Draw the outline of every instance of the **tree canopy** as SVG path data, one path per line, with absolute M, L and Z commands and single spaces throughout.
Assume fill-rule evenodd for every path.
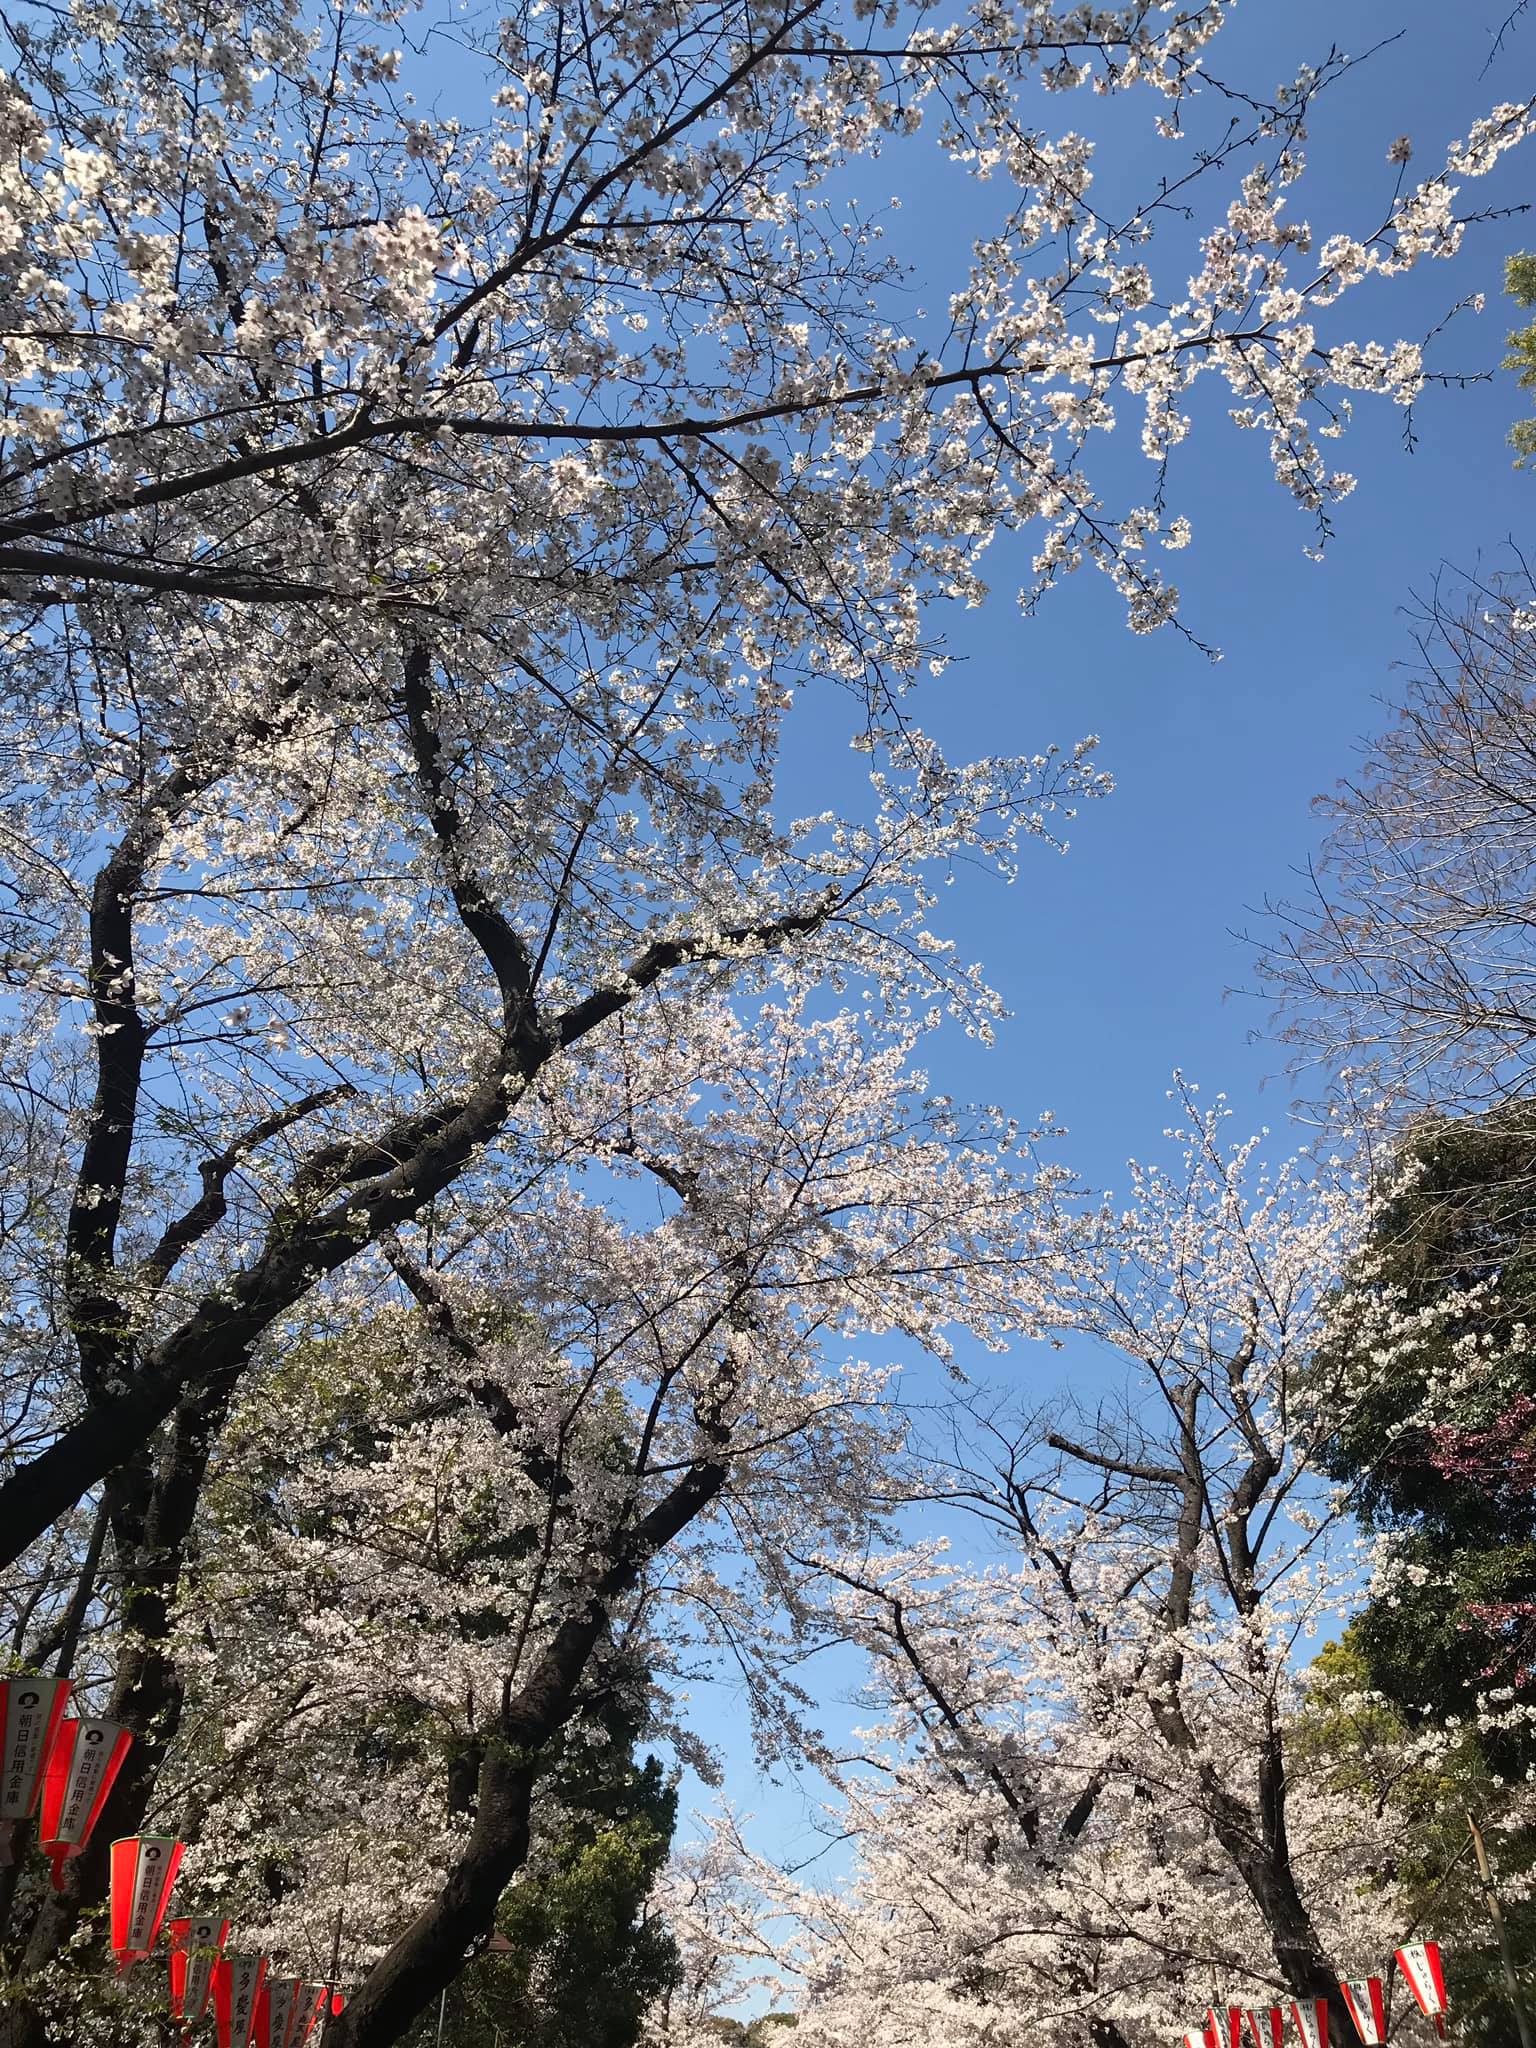
M 11 799 L 0 847 L 0 1418 L 0 1566 L 18 1662 L 80 1642 L 80 1693 L 137 1737 L 94 1844 L 57 1896 L 21 1883 L 10 1906 L 5 2048 L 111 2038 L 93 1953 L 111 1835 L 197 1821 L 188 1882 L 229 1885 L 254 1938 L 310 1968 L 339 1917 L 352 1993 L 326 2048 L 386 2048 L 405 2037 L 523 1890 L 545 1952 L 583 1912 L 635 1910 L 650 1853 L 637 1836 L 563 1838 L 558 1777 L 618 1658 L 673 1741 L 688 1646 L 725 1644 L 752 1672 L 766 1716 L 794 1695 L 770 1648 L 808 1614 L 802 1548 L 879 1545 L 901 1424 L 870 1340 L 935 1356 L 1037 1328 L 1056 1168 L 1013 1119 L 930 1086 L 921 1049 L 941 1029 L 989 1034 L 998 999 L 937 915 L 943 878 L 969 864 L 1010 877 L 1108 785 L 1089 737 L 951 762 L 921 725 L 950 607 L 981 602 L 987 546 L 1028 533 L 1024 607 L 1079 566 L 1104 571 L 1136 631 L 1178 623 L 1176 478 L 1196 387 L 1216 392 L 1322 542 L 1354 480 L 1330 448 L 1360 394 L 1407 405 L 1432 375 L 1416 342 L 1359 337 L 1350 294 L 1459 252 L 1473 208 L 1457 195 L 1532 131 L 1531 101 L 1491 108 L 1419 183 L 1396 177 L 1327 235 L 1295 215 L 1308 123 L 1349 62 L 1336 54 L 1264 97 L 1210 78 L 1224 6 L 799 0 L 515 0 L 501 10 L 376 0 L 80 0 L 10 12 L 1 90 L 0 739 Z M 901 155 L 923 172 L 1003 193 L 938 314 L 918 320 L 897 227 L 869 180 Z M 1093 146 L 1048 115 L 1074 89 L 1147 124 L 1168 168 L 1122 200 L 1096 183 Z M 837 760 L 830 796 L 800 815 L 788 734 Z M 1145 490 L 1095 460 L 1118 421 L 1135 423 Z M 1183 221 L 1208 206 L 1192 266 Z

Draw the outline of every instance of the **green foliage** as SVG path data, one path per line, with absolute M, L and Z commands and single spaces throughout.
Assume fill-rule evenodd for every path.
M 798 2021 L 794 2014 L 769 2011 L 745 2022 L 719 2015 L 706 2023 L 706 2030 L 715 2035 L 729 2048 L 775 2048 L 775 2036 L 779 2028 L 794 2028 Z
M 609 1720 L 620 1740 L 575 1740 L 541 1793 L 549 1820 L 524 1875 L 507 1893 L 497 1914 L 495 1947 L 468 1963 L 446 1997 L 442 2048 L 493 2048 L 499 2036 L 501 2048 L 634 2048 L 646 2011 L 675 1983 L 677 1951 L 664 1922 L 647 1911 L 649 1898 L 669 1852 L 676 1816 L 676 1797 L 656 1757 L 636 1765 L 631 1745 Z M 411 2037 L 421 2048 L 437 2042 L 435 2008 Z
M 1330 1447 L 1330 1470 L 1347 1484 L 1368 1525 L 1395 1531 L 1399 1556 L 1419 1583 L 1371 1604 L 1352 1631 L 1373 1685 L 1413 1719 L 1475 1714 L 1478 1696 L 1503 1683 L 1535 1697 L 1521 1632 L 1490 1627 L 1488 1612 L 1536 1600 L 1536 1490 L 1444 1469 L 1429 1433 L 1416 1421 L 1429 1384 L 1450 1369 L 1454 1346 L 1475 1342 L 1502 1353 L 1517 1326 L 1536 1322 L 1536 1104 L 1518 1100 L 1484 1116 L 1427 1125 L 1409 1136 L 1404 1155 L 1421 1170 L 1416 1184 L 1383 1212 L 1373 1245 L 1386 1281 L 1402 1289 L 1409 1308 L 1425 1307 L 1452 1290 L 1486 1282 L 1497 1290 L 1425 1343 L 1413 1361 L 1374 1381 L 1352 1408 Z M 1458 1432 L 1496 1431 L 1512 1400 L 1536 1396 L 1536 1361 L 1517 1350 L 1495 1379 L 1462 1395 L 1446 1419 Z M 1495 1762 L 1508 1773 L 1536 1760 L 1536 1745 L 1505 1741 Z M 1348 1346 L 1348 1331 L 1338 1330 L 1334 1346 Z
M 1525 390 L 1536 391 L 1536 321 L 1527 326 L 1512 331 L 1508 337 L 1511 353 L 1505 359 L 1505 367 L 1515 371 L 1518 383 Z M 1509 257 L 1506 266 L 1505 289 L 1518 306 L 1527 311 L 1536 306 L 1536 255 L 1523 253 Z M 1518 421 L 1512 429 L 1510 439 L 1518 454 L 1518 466 L 1522 466 L 1536 454 L 1536 419 Z
M 1476 1728 L 1463 1727 L 1427 1755 L 1415 1743 L 1409 1722 L 1373 1685 L 1373 1663 L 1358 1622 L 1322 1652 L 1311 1669 L 1308 1702 L 1286 1734 L 1293 1776 L 1313 1775 L 1360 1801 L 1388 1823 L 1379 1835 L 1392 1846 L 1380 1862 L 1360 1869 L 1363 1886 L 1392 1886 L 1402 1904 L 1404 1939 L 1413 1934 L 1440 1940 L 1459 2040 L 1499 2048 L 1513 2038 L 1512 2017 L 1492 1926 L 1470 1856 L 1469 1814 L 1483 1826 L 1496 1868 L 1528 2010 L 1536 2010 L 1536 1902 L 1526 1895 L 1536 1854 L 1532 1829 L 1506 1824 L 1512 1793 L 1491 1763 Z
M 1468 1713 L 1500 1681 L 1521 1680 L 1513 1689 L 1523 1698 L 1534 1691 L 1523 1660 L 1524 1629 L 1516 1640 L 1484 1627 L 1479 1613 L 1515 1599 L 1529 1600 L 1536 1585 L 1536 1547 L 1527 1541 L 1500 1546 L 1494 1538 L 1457 1544 L 1454 1535 L 1412 1536 L 1403 1539 L 1399 1552 L 1406 1566 L 1422 1566 L 1431 1577 L 1395 1602 L 1374 1601 L 1358 1619 L 1359 1642 L 1374 1684 L 1417 1720 L 1439 1720 L 1452 1713 Z M 1502 1734 L 1488 1738 L 1493 1757 L 1504 1770 L 1522 1772 L 1536 1757 L 1532 1737 Z M 1523 1655 L 1513 1670 L 1506 1653 L 1510 1639 L 1521 1642 Z
M 1516 1100 L 1480 1117 L 1426 1123 L 1407 1136 L 1402 1161 L 1419 1169 L 1413 1185 L 1382 1212 L 1371 1249 L 1382 1276 L 1413 1310 L 1444 1301 L 1450 1291 L 1482 1285 L 1486 1293 L 1385 1376 L 1375 1372 L 1330 1444 L 1331 1473 L 1346 1482 L 1367 1525 L 1391 1532 L 1402 1574 L 1393 1592 L 1376 1597 L 1316 1663 L 1311 1699 L 1293 1734 L 1293 1755 L 1397 1823 L 1391 1859 L 1363 1876 L 1371 1883 L 1393 1883 L 1403 1898 L 1405 1926 L 1442 1940 L 1459 2038 L 1502 2048 L 1514 2031 L 1491 1925 L 1470 1859 L 1469 1814 L 1485 1828 L 1530 2008 L 1536 2009 L 1536 1831 L 1516 1824 L 1512 1792 L 1536 1765 L 1536 1739 L 1479 1721 L 1479 1702 L 1503 1683 L 1519 1698 L 1536 1699 L 1523 1630 L 1500 1632 L 1487 1615 L 1536 1599 L 1536 1492 L 1524 1475 L 1530 1459 L 1500 1458 L 1500 1430 L 1513 1405 L 1536 1395 L 1536 1363 L 1509 1342 L 1519 1325 L 1536 1323 L 1536 1102 Z M 1458 1348 L 1474 1346 L 1506 1359 L 1497 1372 L 1471 1384 L 1449 1372 Z M 1430 1386 L 1461 1386 L 1449 1409 L 1436 1398 L 1449 1438 L 1425 1427 L 1420 1415 Z M 1491 1444 L 1475 1457 L 1447 1456 L 1447 1442 Z M 1332 1351 L 1347 1351 L 1349 1331 L 1335 1327 Z M 1524 285 L 1536 304 L 1536 258 Z

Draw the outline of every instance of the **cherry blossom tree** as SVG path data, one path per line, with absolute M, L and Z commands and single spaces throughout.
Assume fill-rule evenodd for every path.
M 827 1891 L 758 1871 L 773 1908 L 799 1916 L 807 2038 L 982 2041 L 1023 2022 L 1048 2041 L 1150 2044 L 1198 2024 L 1206 2008 L 1325 1998 L 1340 2039 L 1351 2024 L 1337 1992 L 1340 1976 L 1385 1970 L 1405 1928 L 1393 1870 L 1421 1815 L 1366 1796 L 1332 1750 L 1296 1735 L 1307 1706 L 1310 1652 L 1358 1601 L 1366 1574 L 1358 1536 L 1320 1465 L 1353 1375 L 1320 1363 L 1323 1333 L 1347 1309 L 1386 1361 L 1429 1340 L 1426 1322 L 1368 1286 L 1341 1297 L 1343 1264 L 1360 1246 L 1367 1208 L 1340 1162 L 1303 1158 L 1266 1173 L 1255 1142 L 1227 1147 L 1221 1110 L 1202 1111 L 1185 1090 L 1176 1167 L 1132 1166 L 1128 1196 L 1066 1211 L 1049 1315 L 1067 1342 L 1135 1361 L 1133 1383 L 1087 1404 L 1011 1424 L 999 1409 L 978 1409 L 957 1450 L 929 1469 L 938 1496 L 980 1515 L 998 1539 L 992 1557 L 960 1564 L 942 1537 L 893 1553 L 820 1559 L 842 1619 L 867 1647 L 878 1719 L 841 1772 L 834 1824 L 854 1836 L 858 1861 L 851 1885 Z M 1400 1739 L 1399 1770 L 1445 1748 L 1439 1730 Z
M 145 661 L 166 617 L 322 618 L 356 655 L 449 625 L 539 667 L 581 620 L 595 647 L 640 610 L 667 639 L 741 603 L 760 624 L 763 651 L 808 642 L 817 666 L 863 677 L 873 656 L 911 664 L 923 592 L 974 593 L 977 553 L 998 524 L 1038 525 L 1043 578 L 1091 558 L 1115 575 L 1141 627 L 1169 617 L 1174 597 L 1145 563 L 1150 540 L 1181 545 L 1187 529 L 1146 506 L 1110 511 L 1078 475 L 1080 454 L 1130 400 L 1158 464 L 1188 433 L 1182 394 L 1207 373 L 1225 383 L 1240 425 L 1267 433 L 1279 480 L 1320 518 L 1351 485 L 1318 448 L 1353 389 L 1411 399 L 1424 375 L 1416 347 L 1320 336 L 1317 322 L 1350 286 L 1458 248 L 1457 188 L 1527 132 L 1528 106 L 1502 105 L 1450 151 L 1444 172 L 1386 196 L 1381 212 L 1325 239 L 1285 213 L 1316 92 L 1347 66 L 1335 56 L 1266 103 L 1223 88 L 1215 143 L 1118 220 L 1091 202 L 1092 146 L 1032 125 L 1023 88 L 1152 91 L 1176 145 L 1226 10 L 1214 0 L 1113 9 L 856 7 L 850 20 L 824 0 L 585 14 L 534 5 L 437 21 L 398 0 L 313 20 L 289 0 L 251 6 L 41 9 L 16 18 L 7 94 L 6 250 L 16 309 L 1 365 L 11 390 L 0 565 L 25 624 L 63 612 L 115 659 Z M 836 170 L 928 127 L 937 155 L 1013 190 L 931 350 L 893 323 L 895 266 L 866 210 L 839 205 Z M 1190 180 L 1228 166 L 1242 181 L 1187 284 L 1161 291 L 1143 253 Z M 403 53 L 438 36 L 454 51 L 452 115 L 419 112 L 441 77 Z
M 284 1358 L 413 1303 L 452 1407 L 407 1431 L 378 1389 L 392 1450 L 335 1482 L 358 1493 L 349 1597 L 360 1598 L 396 1483 L 414 1528 L 434 1452 L 485 1459 L 506 1528 L 523 1530 L 543 1488 L 546 1571 L 496 1587 L 494 1605 L 528 1620 L 482 1748 L 473 1824 L 379 1957 L 335 2035 L 338 2048 L 382 2048 L 455 1970 L 526 1854 L 540 1758 L 573 1719 L 591 1662 L 685 1532 L 722 1516 L 738 1463 L 784 1459 L 771 1499 L 824 1501 L 820 1414 L 870 1399 L 865 1371 L 820 1358 L 856 1324 L 942 1349 L 956 1322 L 995 1341 L 1031 1252 L 1007 1131 L 909 1101 L 914 1022 L 934 1010 L 984 1032 L 995 1002 L 931 920 L 938 873 L 978 858 L 1011 872 L 1020 843 L 1104 787 L 1088 747 L 953 765 L 917 725 L 913 686 L 944 661 L 937 610 L 981 598 L 980 555 L 1000 530 L 1034 532 L 1036 589 L 1085 562 L 1107 571 L 1139 629 L 1172 619 L 1177 597 L 1152 564 L 1190 537 L 1162 493 L 1192 384 L 1213 377 L 1320 530 L 1352 480 L 1323 459 L 1356 390 L 1409 400 L 1426 376 L 1417 348 L 1350 336 L 1333 310 L 1349 287 L 1458 250 L 1458 190 L 1528 132 L 1529 106 L 1499 106 L 1423 181 L 1327 237 L 1288 214 L 1308 119 L 1339 58 L 1265 102 L 1202 81 L 1222 7 L 838 9 L 823 0 L 475 11 L 85 1 L 9 14 L 0 228 L 7 301 L 0 495 L 8 812 L 0 877 L 6 1103 L 4 1439 L 0 1523 L 12 1640 L 59 1657 L 88 1626 L 101 1696 L 140 1736 L 101 1832 L 127 1832 L 176 1786 L 189 1681 L 176 1636 L 228 1430 L 267 1401 L 281 1430 Z M 993 179 L 1008 195 L 928 347 L 860 178 L 903 149 L 933 170 Z M 1152 103 L 1176 163 L 1159 194 L 1108 212 L 1092 196 L 1092 148 L 1030 120 L 1033 87 Z M 834 688 L 872 774 L 823 815 L 787 815 L 780 748 L 802 693 Z M 792 1147 L 831 1105 L 829 1074 L 850 1087 L 849 1186 L 823 1213 Z M 1129 408 L 1154 471 L 1147 505 L 1110 506 L 1088 480 L 1094 443 Z M 41 1984 L 104 1885 L 99 1853 L 23 1930 L 26 1967 Z M 1158 284 L 1150 244 L 1176 202 L 1229 175 L 1191 279 Z M 579 1430 L 584 1477 L 571 1493 L 542 1429 L 601 1395 L 623 1408 L 621 1477 Z M 465 1302 L 516 1299 L 539 1335 L 524 1348 L 475 1335 Z M 678 1206 L 669 1234 L 632 1231 L 619 1189 L 633 1171 Z M 296 1626 L 318 1596 L 288 1549 L 273 1610 Z M 697 1230 L 713 1261 L 685 1303 L 664 1294 Z M 770 1287 L 765 1270 L 805 1225 L 804 1268 Z M 8 2038 L 37 2041 L 41 2008 L 14 2000 Z M 549 1264 L 513 1228 L 537 1199 Z M 402 1609 L 459 1628 L 415 1580 Z M 320 1481 L 298 1469 L 281 1478 L 284 1514 Z M 476 1573 L 475 1529 L 442 1538 Z
M 881 1328 L 942 1352 L 956 1326 L 998 1345 L 1028 1300 L 1039 1177 L 1016 1132 L 924 1094 L 912 1064 L 918 1027 L 818 1011 L 805 982 L 762 957 L 733 986 L 758 976 L 765 1007 L 755 1016 L 692 990 L 637 1007 L 562 1090 L 546 1089 L 526 1110 L 517 1162 L 475 1201 L 437 1208 L 430 1232 L 397 1233 L 257 1360 L 207 1458 L 167 1628 L 146 1642 L 111 1623 L 118 1658 L 107 1682 L 117 1712 L 151 1652 L 169 1681 L 140 1747 L 141 1808 L 192 1840 L 187 1879 L 238 1903 L 245 1928 L 309 1971 L 339 1911 L 351 1972 L 369 1972 L 337 2028 L 340 2039 L 394 2039 L 490 1929 L 497 1900 L 552 1823 L 547 1801 L 605 1698 L 628 1689 L 642 1725 L 677 1726 L 669 1692 L 687 1644 L 753 1573 L 766 1606 L 783 1599 L 781 1559 L 809 1517 L 838 1543 L 866 1529 L 893 1441 L 878 1369 L 838 1353 Z M 80 1905 L 79 1890 L 36 1906 L 20 1951 L 38 2002 L 16 2034 L 45 2017 L 86 2039 L 92 1988 L 58 1963 Z M 489 1288 L 494 1274 L 518 1276 L 515 1295 Z

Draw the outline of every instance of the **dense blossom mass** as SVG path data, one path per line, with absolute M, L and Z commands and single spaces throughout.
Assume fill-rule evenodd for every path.
M 1346 1497 L 1322 1467 L 1364 1370 L 1375 1385 L 1457 1338 L 1474 1300 L 1452 1291 L 1428 1310 L 1407 1300 L 1362 1243 L 1374 1213 L 1337 1157 L 1304 1156 L 1267 1171 L 1258 1140 L 1228 1144 L 1224 1106 L 1202 1109 L 1184 1084 L 1169 1165 L 1132 1165 L 1126 1198 L 1052 1204 L 1049 1321 L 1099 1394 L 1046 1407 L 979 1401 L 909 1475 L 913 1494 L 945 1509 L 946 1533 L 900 1550 L 819 1558 L 840 1629 L 866 1650 L 874 1720 L 830 1773 L 839 1793 L 827 1826 L 855 1849 L 852 1882 L 829 1888 L 764 1867 L 724 1828 L 731 1868 L 800 1939 L 779 1953 L 804 1984 L 802 2034 L 836 2048 L 867 2038 L 976 2044 L 1025 2026 L 1051 2043 L 1174 2039 L 1207 2011 L 1324 1998 L 1335 2029 L 1351 2028 L 1338 1980 L 1383 1971 L 1415 1910 L 1402 1882 L 1428 1827 L 1477 1794 L 1456 1727 L 1394 1728 L 1360 1680 L 1314 1660 L 1355 1609 L 1369 1564 Z M 1483 1731 L 1528 1731 L 1533 1711 L 1490 1684 L 1478 1718 Z M 1536 1811 L 1526 1784 L 1502 1806 L 1499 1828 L 1517 1836 Z M 1436 1924 L 1475 1945 L 1481 1936 L 1441 1891 Z M 772 1916 L 734 1934 L 740 1954 L 763 1956 Z M 1507 1361 L 1466 1359 L 1466 1380 L 1495 1380 Z
M 186 1882 L 227 1898 L 254 1939 L 310 1975 L 338 1951 L 352 1994 L 327 2048 L 386 2048 L 457 1977 L 509 1891 L 554 1868 L 586 1754 L 654 1730 L 689 1752 L 678 1700 L 695 1647 L 743 1657 L 777 1740 L 812 1742 L 787 1674 L 796 1629 L 875 1627 L 824 1605 L 829 1564 L 892 1546 L 900 1480 L 888 1354 L 1005 1343 L 1062 1315 L 1060 1170 L 1042 1135 L 948 1099 L 917 1063 L 935 1032 L 989 1033 L 997 1000 L 935 916 L 942 880 L 968 864 L 1006 874 L 1109 786 L 1090 739 L 953 763 L 920 725 L 948 605 L 980 603 L 988 543 L 1016 528 L 1034 552 L 1025 600 L 1085 563 L 1105 571 L 1140 631 L 1177 617 L 1163 558 L 1190 542 L 1175 461 L 1203 384 L 1268 452 L 1319 542 L 1353 479 L 1329 465 L 1357 392 L 1409 403 L 1428 374 L 1416 344 L 1347 330 L 1350 290 L 1459 251 L 1471 181 L 1529 133 L 1531 103 L 1499 104 L 1418 183 L 1386 165 L 1380 204 L 1325 230 L 1296 211 L 1307 129 L 1345 58 L 1257 98 L 1210 72 L 1225 6 L 837 5 L 830 0 L 540 0 L 494 8 L 79 0 L 9 13 L 0 101 L 0 580 L 7 813 L 0 845 L 3 1612 L 19 1665 L 74 1661 L 84 1698 L 137 1737 L 94 1844 L 53 1897 L 23 1871 L 5 1892 L 6 2048 L 112 2040 L 121 2012 L 91 1966 L 111 1835 L 186 1829 Z M 1055 1691 L 1096 1715 L 1118 1664 L 1191 1665 L 1185 1704 L 1147 1694 L 1137 1728 L 1165 1788 L 1205 1787 L 1183 1828 L 1220 1871 L 1223 1922 L 1298 1991 L 1321 1969 L 1318 1926 L 1273 1930 L 1233 1812 L 1199 1775 L 1234 1673 L 1267 1727 L 1289 1708 L 1281 1639 L 1318 1594 L 1300 1563 L 1270 1606 L 1202 1605 L 1177 1549 L 1153 1568 L 1143 1635 L 1077 1643 L 1049 1586 L 1010 1613 L 1006 1578 L 976 1588 L 989 1744 L 1026 1740 Z M 971 255 L 938 312 L 919 316 L 889 186 L 909 174 L 990 185 Z M 1049 1946 L 1025 1957 L 1098 2025 L 1147 2025 L 1144 1910 L 1107 1867 L 1101 1880 L 1134 1936 L 1102 1982 Z M 1112 199 L 1064 112 L 1076 88 L 1156 126 L 1169 168 L 1150 193 Z M 1040 1534 L 1103 1591 L 1127 1571 L 1136 1517 L 1081 1515 Z M 1071 1790 L 1134 1814 L 1139 1782 L 1092 1730 L 1070 1758 Z M 1272 1390 L 1220 1394 L 1233 1455 L 1269 1459 Z M 701 1867 L 678 1937 L 691 1956 L 746 1894 Z M 787 732 L 838 742 L 809 815 L 784 790 Z M 1028 1691 L 1006 1697 L 1015 1629 L 1059 1635 Z M 1146 462 L 1144 491 L 1099 452 L 1122 421 Z M 880 1600 L 918 1574 L 924 1558 L 883 1565 Z M 1324 1850 L 1316 1915 L 1344 1914 Z

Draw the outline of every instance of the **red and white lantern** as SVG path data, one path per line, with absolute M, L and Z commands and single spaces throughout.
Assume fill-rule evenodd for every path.
M 321 2021 L 327 2005 L 328 1985 L 305 1983 L 302 1987 L 296 2015 L 296 2026 L 287 2048 L 302 2048 L 302 2044 L 307 2042 Z
M 172 1922 L 169 1931 L 171 1947 L 169 1956 L 170 2006 L 171 2015 L 188 2023 L 202 2020 L 208 2012 L 211 1997 L 214 1966 L 227 1941 L 232 1923 L 228 1918 L 217 1914 L 179 1919 Z
M 1219 2015 L 1215 2009 L 1208 2009 L 1205 2025 L 1206 2037 L 1219 2048 L 1242 2048 L 1243 2013 L 1242 2008 L 1225 2008 L 1224 2016 Z
M 219 2048 L 248 2048 L 254 2034 L 258 2004 L 268 1969 L 267 1956 L 234 1954 L 220 1957 L 214 1968 L 213 1997 Z
M 1291 2008 L 1295 2026 L 1303 2048 L 1329 2048 L 1327 2004 L 1325 2000 L 1293 2001 Z
M 121 1969 L 149 1957 L 155 1947 L 184 1850 L 182 1842 L 170 1837 L 137 1836 L 117 1840 L 111 1846 L 111 1944 Z
M 296 2015 L 297 2001 L 303 1990 L 303 1980 L 296 1978 L 274 1978 L 269 1976 L 262 1993 L 255 2036 L 256 2048 L 288 2048 L 291 2027 Z
M 1340 1991 L 1361 2042 L 1379 2048 L 1387 2041 L 1384 1991 L 1382 1980 L 1375 1978 L 1363 1980 L 1340 1980 Z
M 1252 2048 L 1284 2048 L 1285 2018 L 1283 2007 L 1264 2009 L 1248 2009 L 1246 2016 Z
M 328 1987 L 305 1982 L 301 1978 L 275 1979 L 269 1977 L 259 2000 L 255 2036 L 256 2048 L 301 2048 L 320 2016 Z
M 1187 2030 L 1182 2038 L 1182 2048 L 1216 2048 L 1216 2045 L 1204 2030 Z
M 1432 2020 L 1442 2038 L 1445 2033 L 1444 2021 L 1447 2010 L 1444 1978 L 1439 1947 L 1434 1942 L 1404 1945 L 1395 1951 L 1395 1959 L 1424 2015 Z
M 69 1701 L 71 1681 L 65 1678 L 47 1678 L 25 1675 L 0 1682 L 0 1866 L 11 1864 L 15 1825 L 31 1817 L 37 1805 L 50 1750 Z
M 43 1788 L 40 1845 L 53 1862 L 53 1885 L 62 1890 L 64 1862 L 83 1852 L 133 1739 L 128 1730 L 107 1720 L 62 1718 L 49 1754 Z

